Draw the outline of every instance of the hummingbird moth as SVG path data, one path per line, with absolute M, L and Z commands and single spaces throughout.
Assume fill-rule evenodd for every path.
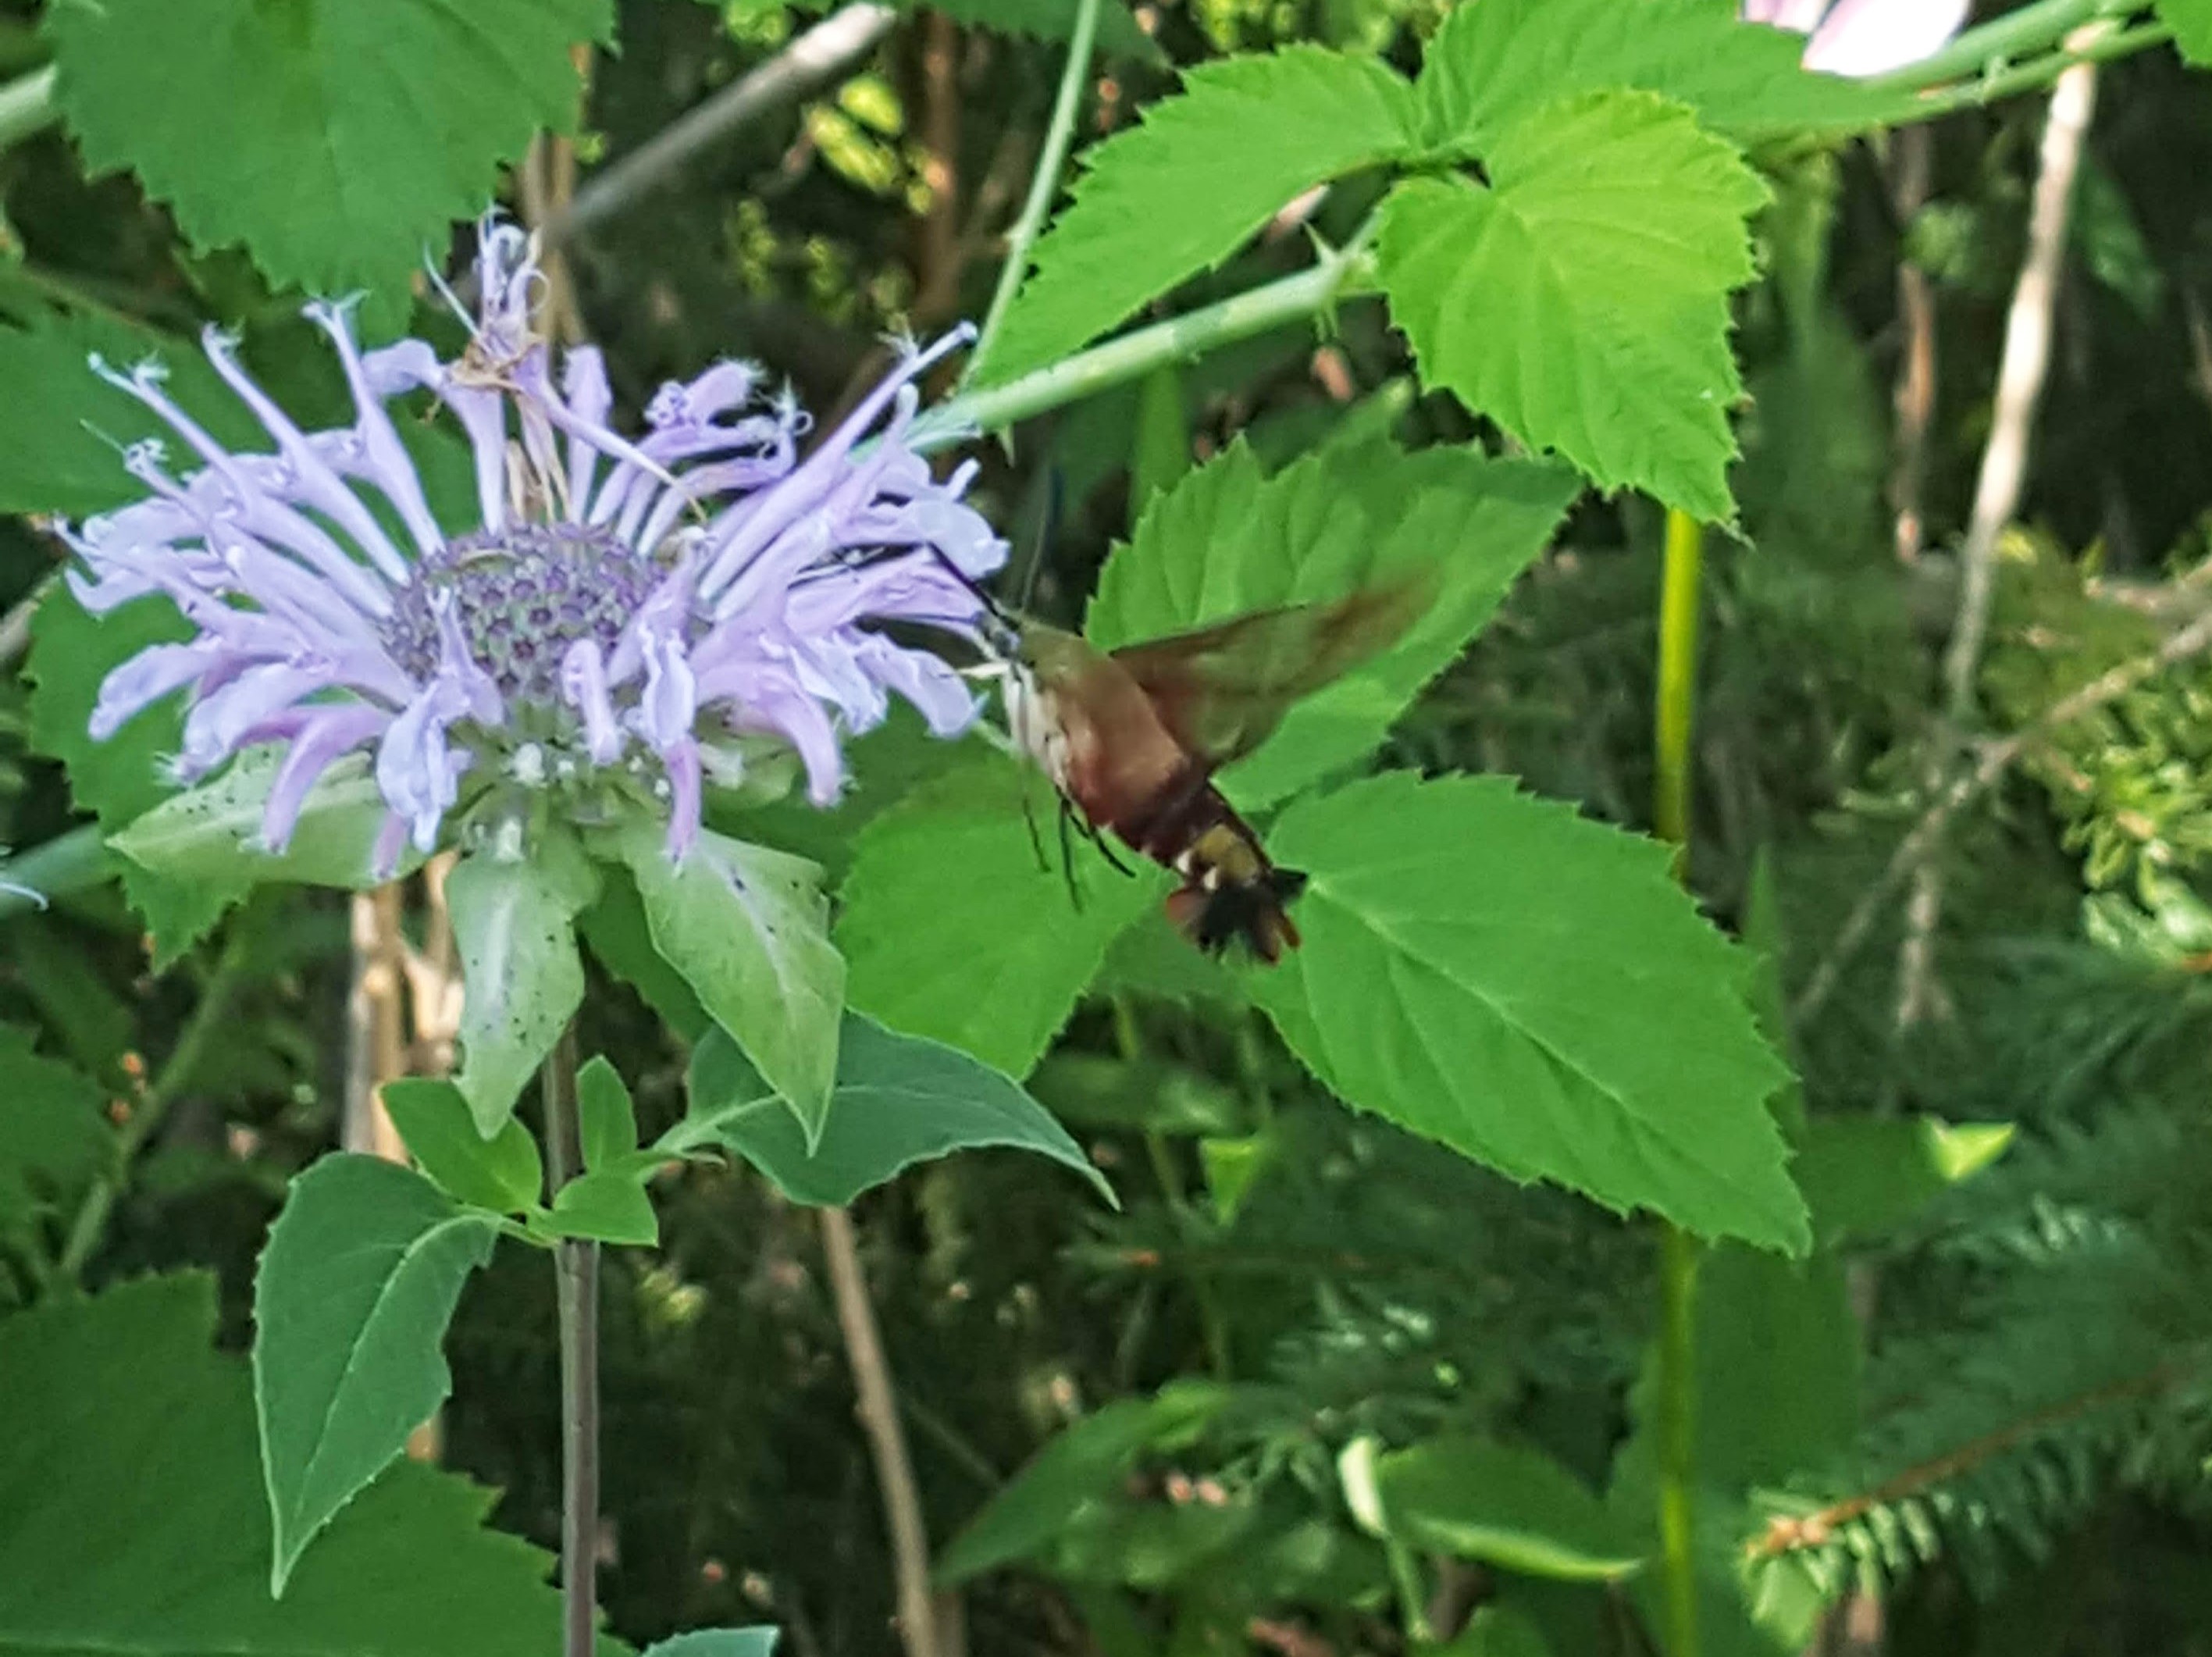
M 1000 630 L 1007 722 L 1013 745 L 1038 764 L 1096 839 L 1106 832 L 1176 874 L 1182 882 L 1165 904 L 1170 921 L 1200 950 L 1217 953 L 1240 939 L 1269 965 L 1300 941 L 1286 906 L 1305 886 L 1305 874 L 1274 864 L 1255 832 L 1212 782 L 1217 771 L 1256 749 L 1278 727 L 1291 705 L 1392 645 L 1426 604 L 1427 583 L 1409 580 L 1370 588 L 1340 600 L 1260 611 L 1192 632 L 1103 652 L 1073 634 L 1034 623 Z

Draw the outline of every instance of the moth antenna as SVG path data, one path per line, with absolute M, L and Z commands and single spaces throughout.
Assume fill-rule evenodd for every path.
M 1025 615 L 1033 612 L 1035 595 L 1048 549 L 1058 532 L 1064 494 L 1061 471 L 1056 464 L 1047 466 L 1042 475 L 1042 498 L 1016 609 Z

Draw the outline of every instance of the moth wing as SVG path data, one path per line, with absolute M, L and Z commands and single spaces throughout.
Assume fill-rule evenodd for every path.
M 1249 614 L 1217 625 L 1116 650 L 1110 658 L 1139 685 L 1175 739 L 1210 770 L 1228 765 L 1256 749 L 1279 726 L 1291 706 L 1392 646 L 1426 605 L 1431 582 L 1411 579 L 1369 588 L 1334 602 L 1304 604 Z

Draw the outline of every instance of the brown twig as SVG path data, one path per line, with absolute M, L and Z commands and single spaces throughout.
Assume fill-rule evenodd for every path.
M 2036 415 L 2045 384 L 2075 181 L 2095 102 L 2096 66 L 2084 61 L 2064 70 L 2053 89 L 2043 137 L 2028 227 L 2028 247 L 2008 315 L 1993 418 L 1978 476 L 1975 500 L 1961 556 L 1956 617 L 1943 662 L 1946 730 L 1962 730 L 1971 722 L 1994 594 L 1998 539 L 2020 509 Z M 1945 1008 L 1934 959 L 1943 903 L 1943 870 L 1933 840 L 1911 872 L 1893 1026 L 1902 1035 Z M 1934 788 L 1945 761 L 1932 752 L 1927 767 L 1927 786 Z M 2094 24 L 2075 38 L 2090 45 L 2103 26 Z
M 1765 1532 L 1746 1547 L 1752 1560 L 1772 1559 L 1794 1551 L 1827 1545 L 1837 1531 L 1874 1511 L 1942 1484 L 2064 1422 L 2108 1405 L 2160 1392 L 2191 1372 L 2191 1365 L 2168 1362 L 2141 1375 L 2098 1387 L 2045 1408 L 1905 1471 L 1869 1490 L 1834 1503 L 1808 1515 L 1779 1515 L 1771 1520 Z
M 1908 255 L 1899 259 L 1898 301 L 1905 341 L 1893 394 L 1894 424 L 1890 491 L 1897 557 L 1905 564 L 1917 561 L 1924 545 L 1926 483 L 1937 390 L 1937 316 L 1933 279 Z M 1893 134 L 1893 198 L 1899 223 L 1908 228 L 1929 200 L 1933 157 L 1932 128 L 1911 125 Z
M 881 1494 L 893 1559 L 899 1630 L 908 1657 L 945 1657 L 938 1640 L 936 1612 L 929 1576 L 929 1544 L 909 1454 L 878 1328 L 865 1280 L 849 1215 L 843 1208 L 826 1207 L 818 1211 L 821 1235 L 836 1310 L 855 1384 L 859 1416 L 867 1437 Z
M 2212 649 L 2212 610 L 2169 637 L 2157 649 L 2114 667 L 2055 703 L 2031 723 L 2006 738 L 1982 744 L 1977 761 L 1942 790 L 1893 853 L 1879 877 L 1855 903 L 1828 953 L 1792 1003 L 1793 1016 L 1809 1019 L 1823 1005 L 1867 937 L 1878 914 L 1907 874 L 1927 859 L 1957 813 L 1994 786 L 2026 751 L 2064 726 L 2122 698 L 2166 669 Z

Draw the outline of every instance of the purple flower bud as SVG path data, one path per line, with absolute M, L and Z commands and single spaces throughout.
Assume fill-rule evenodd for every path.
M 191 641 L 152 646 L 108 675 L 92 719 L 99 740 L 179 687 L 190 697 L 179 776 L 200 777 L 254 743 L 289 742 L 265 807 L 264 839 L 281 850 L 315 781 L 344 753 L 368 749 L 389 817 L 378 856 L 392 863 L 407 839 L 428 850 L 465 793 L 521 784 L 666 800 L 671 854 L 682 855 L 699 830 L 703 750 L 732 735 L 778 738 L 799 756 L 817 802 L 833 801 L 843 783 L 842 740 L 884 718 L 892 693 L 912 702 L 940 736 L 972 722 L 976 700 L 942 661 L 881 631 L 885 620 L 971 629 L 981 606 L 965 582 L 1003 564 L 1006 545 L 962 499 L 972 467 L 940 484 L 903 440 L 919 399 L 912 382 L 967 332 L 905 353 L 890 377 L 802 461 L 806 417 L 787 394 L 767 396 L 754 365 L 724 362 L 653 398 L 642 436 L 613 431 L 605 364 L 588 347 L 568 352 L 559 374 L 530 316 L 543 283 L 522 232 L 487 220 L 477 263 L 482 302 L 465 353 L 449 362 L 416 339 L 363 354 L 343 304 L 307 308 L 336 350 L 356 404 L 351 426 L 307 433 L 243 371 L 231 339 L 211 330 L 204 343 L 213 366 L 268 433 L 267 453 L 230 453 L 166 396 L 158 368 L 94 369 L 163 418 L 194 469 L 173 475 L 158 444 L 137 445 L 125 460 L 146 498 L 64 532 L 82 565 L 70 584 L 91 610 L 165 594 L 200 631 Z M 439 523 L 386 403 L 417 389 L 433 392 L 471 442 L 477 486 L 474 521 Z

